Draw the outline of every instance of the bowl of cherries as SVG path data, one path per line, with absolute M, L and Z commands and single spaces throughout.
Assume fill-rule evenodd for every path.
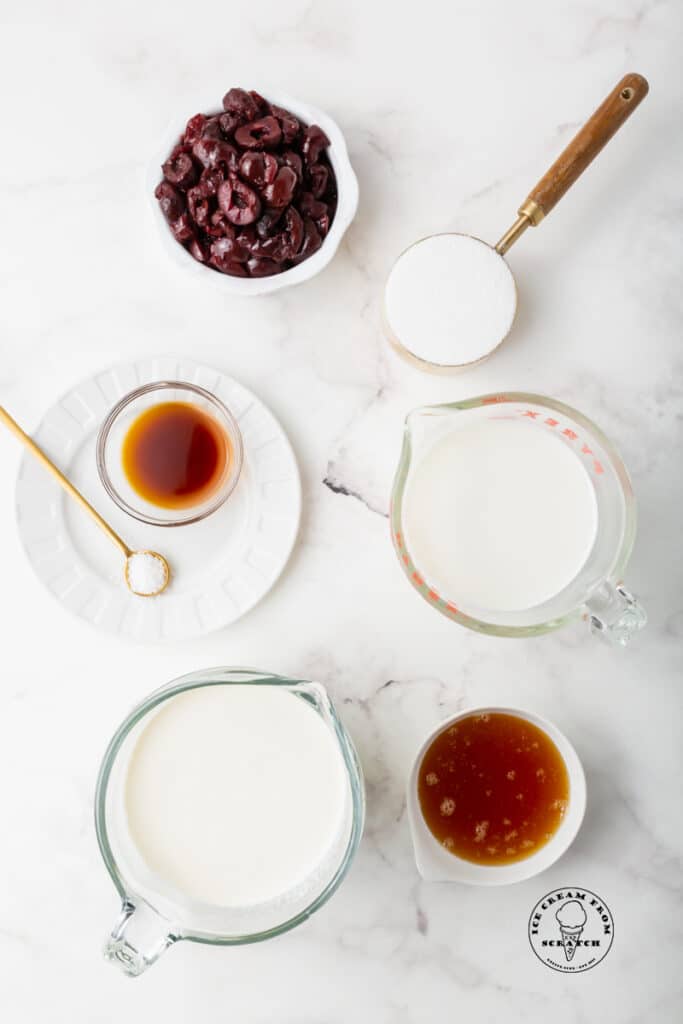
M 152 166 L 148 183 L 154 217 L 167 250 L 177 263 L 233 294 L 255 295 L 271 292 L 314 276 L 330 262 L 358 206 L 358 185 L 340 128 L 328 115 L 307 104 L 282 95 L 265 98 L 256 92 L 233 87 L 223 96 L 222 110 L 195 114 L 182 126 L 172 124 Z

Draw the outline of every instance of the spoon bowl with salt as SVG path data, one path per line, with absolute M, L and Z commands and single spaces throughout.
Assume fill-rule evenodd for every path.
M 171 576 L 169 564 L 164 556 L 157 552 L 149 550 L 132 550 L 85 498 L 81 493 L 1 405 L 0 407 L 0 420 L 14 434 L 53 477 L 66 493 L 85 511 L 108 538 L 119 550 L 124 557 L 124 580 L 131 593 L 143 597 L 155 597 L 162 593 L 169 584 Z
M 520 206 L 517 219 L 494 246 L 468 234 L 446 233 L 431 235 L 416 242 L 403 251 L 394 264 L 385 287 L 383 317 L 386 335 L 401 355 L 422 369 L 435 373 L 451 373 L 480 362 L 494 352 L 507 337 L 514 321 L 517 305 L 517 291 L 514 278 L 504 256 L 529 226 L 537 226 L 564 195 L 645 97 L 649 88 L 646 78 L 631 72 L 620 81 L 578 133 Z

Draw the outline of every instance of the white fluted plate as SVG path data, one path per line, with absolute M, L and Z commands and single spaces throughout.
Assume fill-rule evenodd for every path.
M 295 543 L 301 515 L 301 484 L 295 457 L 285 433 L 265 405 L 241 384 L 220 372 L 187 359 L 162 357 L 116 366 L 81 383 L 49 409 L 34 436 L 37 442 L 133 548 L 159 550 L 171 564 L 172 582 L 165 593 L 153 599 L 130 595 L 123 578 L 123 561 L 117 549 L 28 452 L 22 461 L 17 484 L 17 513 L 20 536 L 29 559 L 39 578 L 61 603 L 92 625 L 139 641 L 158 642 L 197 637 L 235 622 L 265 596 L 283 571 Z M 200 523 L 172 528 L 145 525 L 130 517 L 111 501 L 98 478 L 95 455 L 96 435 L 106 414 L 123 395 L 143 383 L 172 379 L 192 382 L 216 394 L 237 418 L 244 441 L 244 466 L 236 489 L 223 506 Z

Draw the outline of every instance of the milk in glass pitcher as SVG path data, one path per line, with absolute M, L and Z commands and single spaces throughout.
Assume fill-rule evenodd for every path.
M 560 402 L 537 395 L 509 392 L 443 405 L 420 408 L 409 414 L 392 496 L 391 527 L 394 546 L 407 580 L 432 607 L 461 625 L 492 636 L 521 637 L 542 634 L 583 616 L 594 630 L 616 644 L 624 644 L 647 622 L 643 609 L 623 584 L 623 574 L 632 550 L 636 528 L 635 500 L 626 467 L 610 442 L 587 417 Z

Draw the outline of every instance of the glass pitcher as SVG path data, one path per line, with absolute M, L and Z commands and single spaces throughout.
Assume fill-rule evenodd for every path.
M 157 960 L 166 949 L 181 939 L 217 945 L 238 945 L 264 940 L 284 933 L 307 919 L 331 897 L 346 875 L 358 847 L 362 833 L 365 804 L 362 774 L 357 754 L 322 685 L 249 670 L 220 668 L 186 675 L 157 690 L 133 710 L 117 730 L 108 747 L 99 772 L 95 798 L 95 824 L 100 851 L 113 882 L 122 900 L 121 913 L 105 945 L 105 957 L 119 965 L 127 975 L 137 976 Z M 328 854 L 303 883 L 289 893 L 263 904 L 241 908 L 228 908 L 193 902 L 169 891 L 161 891 L 135 849 L 126 826 L 123 793 L 129 757 L 148 718 L 168 699 L 193 688 L 228 684 L 278 687 L 287 690 L 312 706 L 330 731 L 341 753 L 348 783 L 342 826 Z
M 394 548 L 408 581 L 431 606 L 461 625 L 485 634 L 508 637 L 534 636 L 555 630 L 578 618 L 585 618 L 594 632 L 621 646 L 646 624 L 645 611 L 621 581 L 630 556 L 636 532 L 636 505 L 628 473 L 619 455 L 600 429 L 581 413 L 557 401 L 542 396 L 518 392 L 503 392 L 448 404 L 418 408 L 407 416 L 401 455 L 393 486 L 390 520 Z M 573 580 L 558 593 L 535 607 L 515 611 L 467 610 L 456 593 L 446 594 L 438 589 L 415 562 L 407 543 L 403 517 L 404 496 L 416 466 L 440 439 L 475 422 L 493 418 L 521 420 L 527 429 L 552 431 L 564 445 L 570 446 L 583 461 L 593 486 L 597 508 L 597 531 L 590 555 Z

